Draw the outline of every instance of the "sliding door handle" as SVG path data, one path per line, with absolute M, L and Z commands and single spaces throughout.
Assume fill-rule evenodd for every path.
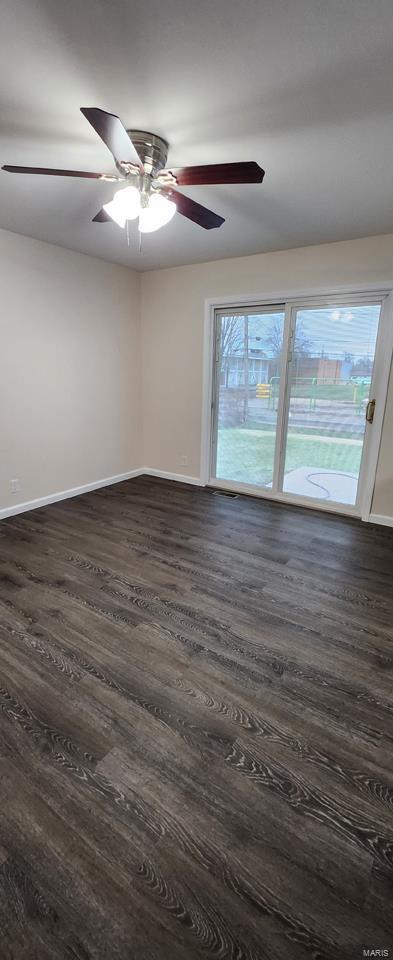
M 371 399 L 373 400 L 369 400 L 367 404 L 365 418 L 366 416 L 366 421 L 371 424 L 373 423 L 375 408 L 375 403 L 376 403 L 375 399 Z

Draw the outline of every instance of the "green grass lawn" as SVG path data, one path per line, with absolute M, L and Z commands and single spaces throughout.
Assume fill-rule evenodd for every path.
M 349 382 L 344 381 L 333 384 L 323 383 L 313 384 L 311 379 L 295 378 L 291 381 L 291 398 L 301 398 L 306 400 L 311 397 L 316 400 L 343 401 L 354 403 L 359 403 L 362 399 L 368 395 L 370 387 L 369 384 Z M 279 390 L 279 386 L 276 382 L 273 386 L 274 394 L 277 398 Z
M 273 432 L 243 428 L 220 428 L 218 436 L 216 476 L 223 479 L 229 479 L 240 482 L 261 485 L 266 485 L 272 481 L 275 439 Z M 297 468 L 305 466 L 318 470 L 323 469 L 335 470 L 355 474 L 359 472 L 362 449 L 362 443 L 341 443 L 316 437 L 304 438 L 288 435 L 285 469 L 286 473 Z

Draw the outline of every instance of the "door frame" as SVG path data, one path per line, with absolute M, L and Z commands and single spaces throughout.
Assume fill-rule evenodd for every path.
M 356 517 L 368 522 L 370 516 L 393 353 L 393 281 L 389 284 L 348 285 L 341 287 L 306 290 L 289 290 L 255 296 L 238 296 L 209 298 L 205 302 L 203 360 L 201 454 L 201 483 L 225 490 L 248 494 L 265 499 Z M 339 300 L 344 303 L 350 299 L 359 301 L 369 299 L 382 300 L 382 305 L 375 354 L 372 380 L 373 396 L 377 400 L 372 428 L 366 430 L 363 448 L 361 471 L 363 482 L 355 506 L 345 505 L 332 501 L 328 502 L 281 492 L 277 489 L 278 481 L 279 457 L 285 437 L 284 422 L 285 406 L 289 383 L 287 375 L 282 376 L 279 402 L 276 453 L 274 468 L 273 486 L 271 490 L 262 489 L 250 484 L 239 483 L 213 478 L 211 472 L 215 409 L 215 379 L 213 374 L 214 358 L 214 322 L 216 310 L 249 307 L 285 305 L 285 315 L 283 348 L 287 366 L 294 308 L 301 306 L 311 306 L 323 299 L 326 306 Z

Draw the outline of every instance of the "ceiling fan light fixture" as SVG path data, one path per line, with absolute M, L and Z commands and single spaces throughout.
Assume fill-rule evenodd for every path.
M 114 200 L 113 200 L 103 205 L 103 209 L 119 227 L 124 228 L 126 222 L 126 218 Z
M 103 223 L 113 220 L 123 229 L 127 221 L 139 218 L 139 229 L 143 234 L 155 231 L 171 220 L 176 211 L 182 216 L 206 230 L 221 227 L 225 219 L 177 190 L 173 186 L 200 186 L 214 184 L 261 183 L 264 177 L 264 171 L 255 161 L 221 163 L 165 169 L 169 144 L 157 134 L 132 129 L 126 130 L 118 116 L 96 107 L 82 107 L 81 112 L 111 153 L 120 176 L 95 172 L 55 168 L 3 165 L 1 169 L 10 173 L 92 179 L 99 181 L 123 181 L 123 186 L 108 203 L 101 208 L 93 219 L 93 223 Z M 124 187 L 124 181 L 130 178 L 139 184 L 140 193 L 136 187 Z
M 103 208 L 116 223 L 123 229 L 127 220 L 132 220 L 137 218 L 141 211 L 140 193 L 136 187 L 130 186 L 117 191 L 111 201 L 105 204 Z
M 150 197 L 148 206 L 141 208 L 139 215 L 139 228 L 140 232 L 145 233 L 153 232 L 170 222 L 176 212 L 176 203 L 157 193 L 153 193 Z

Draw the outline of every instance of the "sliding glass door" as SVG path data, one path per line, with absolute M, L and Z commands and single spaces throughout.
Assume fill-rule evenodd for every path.
M 221 311 L 216 314 L 215 345 L 215 376 L 214 475 L 218 479 L 268 488 L 272 484 L 275 458 L 277 421 L 285 312 L 284 306 L 227 313 Z
M 228 486 L 264 488 L 265 494 L 299 502 L 332 503 L 353 511 L 359 504 L 365 441 L 373 415 L 373 371 L 382 300 L 344 299 L 336 301 L 293 303 L 215 311 L 215 346 L 213 387 L 212 480 Z
M 366 425 L 366 414 L 369 401 L 381 304 L 348 305 L 321 308 L 305 307 L 293 310 L 292 338 L 288 376 L 288 398 L 283 465 L 283 491 L 298 496 L 352 505 L 356 504 Z

